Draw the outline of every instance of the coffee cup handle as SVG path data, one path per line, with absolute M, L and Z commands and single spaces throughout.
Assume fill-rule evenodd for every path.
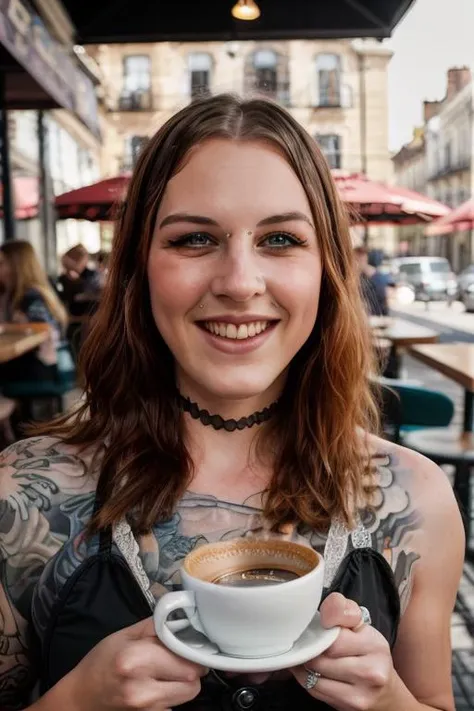
M 157 604 L 154 611 L 154 623 L 156 634 L 167 646 L 171 646 L 171 641 L 174 647 L 178 641 L 174 633 L 184 629 L 191 624 L 194 629 L 206 636 L 206 634 L 200 623 L 196 610 L 195 596 L 193 591 L 182 590 L 163 594 Z M 174 611 L 183 609 L 187 611 L 188 619 L 184 620 L 167 621 L 169 616 Z

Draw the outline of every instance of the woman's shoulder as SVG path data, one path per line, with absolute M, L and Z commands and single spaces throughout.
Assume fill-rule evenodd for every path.
M 70 497 L 89 495 L 96 490 L 97 461 L 91 450 L 81 450 L 77 447 L 66 444 L 56 437 L 34 437 L 13 443 L 0 454 L 0 500 L 24 512 L 31 507 L 46 511 Z
M 30 287 L 24 292 L 22 300 L 22 305 L 28 305 L 36 301 L 40 301 L 40 302 L 44 303 L 44 299 L 43 295 L 39 289 L 35 287 Z
M 375 488 L 372 503 L 366 515 L 369 529 L 376 547 L 390 563 L 401 595 L 403 607 L 407 604 L 411 589 L 418 571 L 428 571 L 439 565 L 440 560 L 463 556 L 463 538 L 460 514 L 448 476 L 442 469 L 425 457 L 404 447 L 373 437 L 370 440 L 373 481 Z
M 372 457 L 371 461 L 376 486 L 383 488 L 401 488 L 410 499 L 424 514 L 429 516 L 431 510 L 436 508 L 441 499 L 446 503 L 446 496 L 454 501 L 454 497 L 451 484 L 447 475 L 437 464 L 420 454 L 407 448 L 376 437 L 370 437 L 369 444 Z

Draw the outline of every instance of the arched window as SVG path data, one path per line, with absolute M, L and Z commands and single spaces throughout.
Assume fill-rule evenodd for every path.
M 273 97 L 276 97 L 278 90 L 278 58 L 273 50 L 262 49 L 255 52 L 253 58 L 253 62 L 255 73 L 255 89 L 260 92 L 268 94 Z
M 341 105 L 341 63 L 339 55 L 333 54 L 319 54 L 316 58 L 317 91 L 318 105 L 328 107 Z
M 210 54 L 202 52 L 188 54 L 188 68 L 190 80 L 190 93 L 192 99 L 197 98 L 210 93 L 210 88 L 212 64 L 212 58 Z

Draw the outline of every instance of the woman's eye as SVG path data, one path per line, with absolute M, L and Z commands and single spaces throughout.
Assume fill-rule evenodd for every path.
M 177 247 L 189 247 L 194 248 L 205 247 L 209 246 L 214 243 L 214 241 L 209 234 L 199 232 L 185 235 L 177 239 L 171 241 L 170 245 Z
M 283 248 L 302 244 L 301 240 L 292 235 L 287 233 L 279 232 L 266 236 L 262 243 L 263 245 L 273 247 L 279 248 Z

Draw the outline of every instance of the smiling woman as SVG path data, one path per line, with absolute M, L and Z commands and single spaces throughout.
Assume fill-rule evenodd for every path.
M 347 219 L 327 164 L 315 143 L 285 110 L 265 100 L 244 101 L 225 95 L 194 102 L 164 124 L 141 153 L 117 229 L 106 290 L 81 356 L 86 398 L 80 409 L 36 431 L 40 436 L 17 444 L 4 453 L 0 490 L 2 515 L 0 608 L 4 622 L 0 640 L 0 658 L 4 671 L 0 707 L 24 705 L 30 688 L 38 681 L 41 698 L 33 706 L 38 711 L 69 707 L 76 711 L 134 709 L 161 711 L 179 706 L 192 711 L 289 710 L 451 711 L 449 622 L 462 563 L 462 525 L 445 475 L 425 459 L 376 438 L 377 414 L 368 379 L 374 368 L 367 323 L 359 294 Z M 271 678 L 222 676 L 195 663 L 197 652 L 179 657 L 158 641 L 150 616 L 157 598 L 180 585 L 182 559 L 198 545 L 248 537 L 286 537 L 324 553 L 325 589 L 320 621 L 324 627 L 342 626 L 338 639 L 321 655 Z M 239 658 L 227 659 L 225 668 L 241 669 Z M 318 612 L 310 626 L 320 629 Z

